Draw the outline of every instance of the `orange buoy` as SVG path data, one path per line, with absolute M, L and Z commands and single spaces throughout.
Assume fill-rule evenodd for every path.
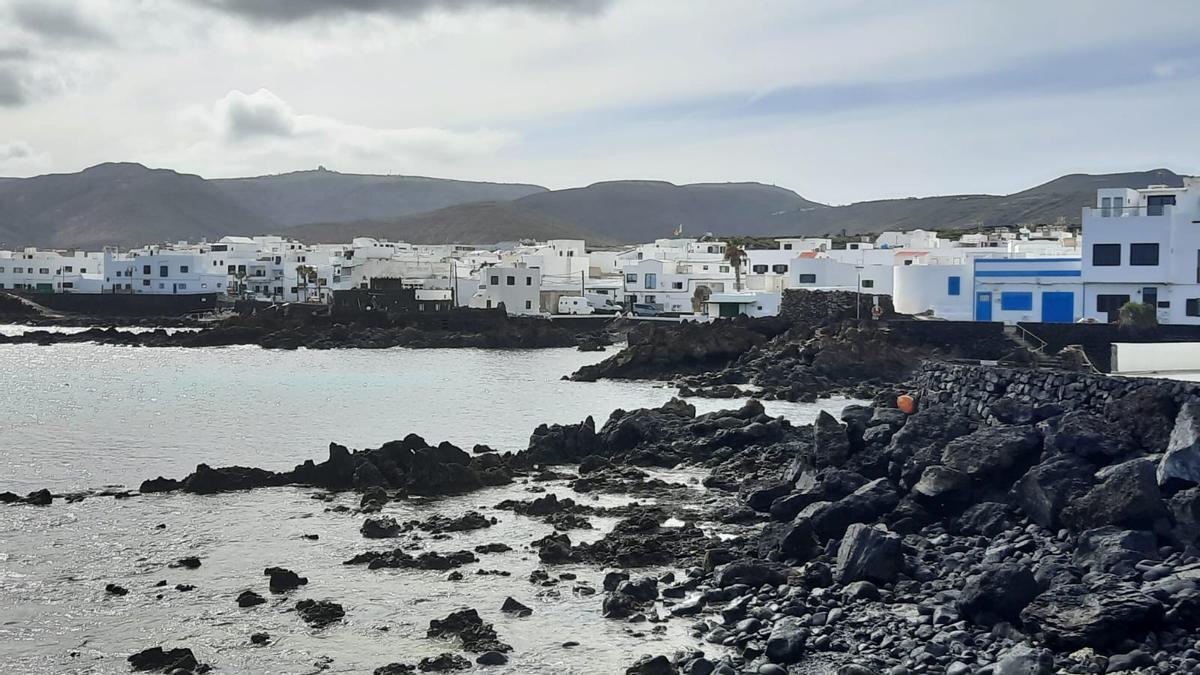
M 915 412 L 916 403 L 914 398 L 910 395 L 901 395 L 897 397 L 896 405 L 898 409 L 905 413 L 910 415 Z

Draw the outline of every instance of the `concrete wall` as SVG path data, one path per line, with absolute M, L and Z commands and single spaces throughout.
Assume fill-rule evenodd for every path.
M 1160 372 L 1165 373 L 1183 371 L 1200 371 L 1200 342 L 1181 342 L 1177 343 L 1112 343 L 1112 373 L 1145 373 Z

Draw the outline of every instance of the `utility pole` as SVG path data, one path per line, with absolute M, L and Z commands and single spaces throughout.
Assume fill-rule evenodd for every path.
M 861 276 L 862 266 L 856 266 L 856 319 L 861 320 Z

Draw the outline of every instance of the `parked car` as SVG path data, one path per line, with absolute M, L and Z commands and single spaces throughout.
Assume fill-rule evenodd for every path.
M 558 309 L 559 314 L 587 315 L 592 314 L 594 310 L 584 297 L 574 296 L 564 296 L 559 298 Z
M 655 304 L 640 303 L 636 303 L 632 305 L 631 313 L 636 316 L 655 317 L 662 315 L 662 310 L 660 306 Z

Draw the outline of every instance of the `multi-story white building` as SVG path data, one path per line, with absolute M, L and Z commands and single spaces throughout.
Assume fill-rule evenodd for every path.
M 636 304 L 654 305 L 663 312 L 674 313 L 702 313 L 706 311 L 705 303 L 708 295 L 735 289 L 735 275 L 729 263 L 718 257 L 706 257 L 698 260 L 684 259 L 646 259 L 623 267 L 625 303 L 626 308 Z
M 1200 180 L 1188 178 L 1182 187 L 1151 186 L 1143 189 L 1098 189 L 1096 207 L 1083 209 L 1083 274 L 1084 316 L 1101 321 L 1115 321 L 1118 309 L 1128 301 L 1155 305 L 1160 323 L 1179 324 L 1200 324 Z
M 19 290 L 37 292 L 100 292 L 102 281 L 103 255 L 99 253 L 87 253 L 80 251 L 41 250 L 34 248 L 26 248 L 20 251 L 0 251 L 0 290 Z
M 541 290 L 541 274 L 540 269 L 519 264 L 497 265 L 481 269 L 477 289 L 470 299 L 468 306 L 474 308 L 495 308 L 503 305 L 509 315 L 534 315 L 541 314 L 540 300 Z

